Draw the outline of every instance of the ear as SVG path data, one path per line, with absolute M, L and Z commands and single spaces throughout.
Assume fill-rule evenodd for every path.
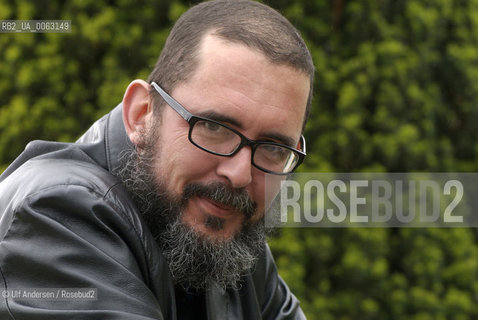
M 127 134 L 132 143 L 136 145 L 140 143 L 141 134 L 145 128 L 146 124 L 152 113 L 152 103 L 149 94 L 150 85 L 146 82 L 142 80 L 135 80 L 130 83 L 123 97 L 123 111 L 122 115 L 125 128 Z

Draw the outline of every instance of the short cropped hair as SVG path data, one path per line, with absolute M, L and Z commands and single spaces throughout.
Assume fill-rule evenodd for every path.
M 148 79 L 149 84 L 154 81 L 161 85 L 165 91 L 170 92 L 174 89 L 176 85 L 189 78 L 197 68 L 201 41 L 206 35 L 210 33 L 227 41 L 242 44 L 250 48 L 258 50 L 262 53 L 273 63 L 280 65 L 288 65 L 306 74 L 310 79 L 310 90 L 305 113 L 304 127 L 309 114 L 312 97 L 314 74 L 314 66 L 311 55 L 305 43 L 297 30 L 288 20 L 275 10 L 261 3 L 249 0 L 214 0 L 201 3 L 191 8 L 178 19 L 172 29 L 156 64 Z M 161 105 L 157 100 L 153 99 L 155 106 Z

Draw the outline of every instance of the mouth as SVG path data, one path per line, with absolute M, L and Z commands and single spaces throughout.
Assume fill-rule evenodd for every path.
M 227 220 L 237 220 L 239 219 L 243 221 L 251 219 L 256 210 L 256 206 L 252 201 L 252 200 L 244 189 L 233 189 L 221 183 L 211 183 L 207 185 L 196 183 L 190 183 L 185 188 L 183 194 L 183 200 L 185 204 L 189 199 L 194 203 L 193 207 L 203 214 L 207 214 Z
M 237 210 L 231 207 L 205 197 L 202 197 L 198 196 L 198 201 L 201 209 L 202 209 L 209 214 L 221 218 L 225 218 L 223 219 L 229 218 L 238 214 Z

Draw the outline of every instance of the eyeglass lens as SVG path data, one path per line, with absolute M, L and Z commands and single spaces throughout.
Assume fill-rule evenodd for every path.
M 241 138 L 237 133 L 226 127 L 218 123 L 205 120 L 199 120 L 192 126 L 190 137 L 193 143 L 211 152 L 223 155 L 229 155 L 235 152 L 241 143 Z M 264 142 L 257 145 L 253 151 L 253 163 L 257 166 L 272 172 L 282 173 L 292 171 L 294 168 L 299 158 L 297 154 L 291 150 L 281 146 Z

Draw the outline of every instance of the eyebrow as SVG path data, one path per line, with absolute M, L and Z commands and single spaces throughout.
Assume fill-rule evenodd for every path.
M 213 120 L 226 123 L 231 124 L 239 129 L 243 129 L 243 128 L 242 124 L 235 119 L 226 115 L 220 114 L 214 111 L 203 111 L 205 112 L 201 112 L 194 114 L 196 115 Z
M 210 110 L 211 111 L 206 111 L 198 113 L 196 115 L 213 120 L 223 123 L 230 124 L 234 126 L 238 129 L 243 129 L 244 127 L 240 122 L 233 118 L 223 114 L 220 114 L 214 111 Z M 273 132 L 267 132 L 262 134 L 262 136 L 266 137 L 273 140 L 279 141 L 279 143 L 295 148 L 296 147 L 296 143 L 294 139 L 288 136 L 279 133 Z M 262 141 L 265 139 L 255 140 L 258 141 Z
M 292 138 L 279 133 L 275 133 L 271 132 L 270 133 L 266 133 L 265 136 L 275 140 L 280 141 L 280 143 L 293 148 L 297 148 L 296 143 Z

